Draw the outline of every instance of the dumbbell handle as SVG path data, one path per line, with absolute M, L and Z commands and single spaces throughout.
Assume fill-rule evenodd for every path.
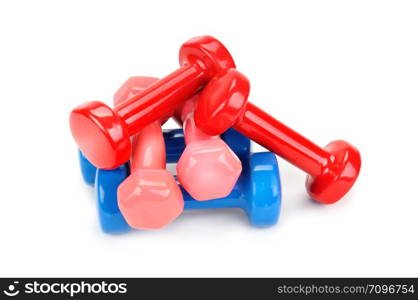
M 142 169 L 165 169 L 166 165 L 166 156 L 164 144 L 164 139 L 161 127 L 161 122 L 159 120 L 153 122 L 146 126 L 137 134 L 133 137 L 131 159 L 131 165 L 130 163 L 131 172 Z M 134 96 L 143 91 L 152 84 L 157 82 L 159 78 L 149 77 L 142 77 L 139 76 L 130 78 L 124 86 L 115 93 L 114 98 L 114 106 L 116 107 L 120 106 Z M 130 84 L 127 90 L 125 85 L 131 80 L 135 82 Z
M 194 121 L 194 117 L 193 116 L 196 104 L 198 100 L 198 95 L 195 96 L 186 101 L 182 106 L 179 113 L 175 115 L 177 120 L 181 121 L 184 132 L 185 144 L 191 144 L 189 143 L 215 139 L 220 139 L 219 135 L 213 136 L 207 134 L 201 130 L 197 127 Z
M 157 81 L 146 89 L 133 96 L 129 99 L 116 106 L 115 109 L 119 116 L 125 123 L 129 134 L 132 135 L 154 121 L 160 120 L 162 116 L 169 116 L 180 104 L 203 86 L 209 79 L 207 74 L 196 64 L 181 65 L 181 67 L 167 76 Z
M 256 142 L 266 147 L 266 148 L 282 157 L 307 173 L 313 175 L 318 175 L 322 173 L 323 168 L 327 166 L 332 159 L 330 153 L 320 147 L 295 131 L 285 125 L 267 113 L 251 103 L 247 103 L 246 109 L 242 116 L 241 120 L 236 123 L 233 127 L 235 129 Z
M 186 210 L 208 209 L 227 208 L 245 208 L 246 203 L 245 199 L 245 195 L 242 194 L 242 190 L 243 186 L 242 177 L 240 178 L 230 194 L 226 197 L 222 198 L 209 200 L 205 201 L 197 201 L 192 197 L 188 193 L 182 189 L 183 197 L 185 201 L 184 208 Z
M 164 140 L 160 122 L 156 121 L 145 127 L 143 130 L 142 130 L 134 137 L 132 149 L 131 164 L 131 172 L 143 169 L 166 169 L 166 156 L 164 144 Z
M 313 175 L 318 174 L 330 159 L 330 154 L 306 138 L 285 125 L 251 103 L 248 103 L 242 121 L 237 123 L 233 127 L 244 135 L 258 143 L 264 145 L 269 149 L 295 165 L 306 172 Z M 184 146 L 184 140 L 181 129 L 165 133 L 171 137 L 166 136 L 167 157 L 167 161 L 171 163 L 178 161 L 179 153 Z

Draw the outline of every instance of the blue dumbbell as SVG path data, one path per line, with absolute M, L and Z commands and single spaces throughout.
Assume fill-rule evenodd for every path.
M 258 153 L 251 153 L 243 166 L 243 171 L 232 191 L 231 194 L 224 198 L 216 199 L 205 201 L 195 201 L 187 192 L 183 190 L 183 195 L 185 202 L 185 210 L 202 209 L 231 208 L 242 208 L 247 214 L 251 224 L 257 227 L 264 227 L 271 226 L 277 223 L 278 218 L 280 211 L 281 190 L 278 166 L 276 158 L 274 154 L 270 152 L 262 152 Z
M 277 221 L 280 211 L 281 190 L 279 172 L 276 158 L 273 153 L 265 152 L 250 154 L 250 140 L 239 133 L 231 129 L 223 135 L 224 140 L 240 158 L 243 164 L 243 171 L 235 187 L 228 197 L 206 201 L 196 201 L 182 188 L 185 204 L 185 209 L 207 209 L 236 207 L 245 210 L 252 225 L 261 227 L 274 225 Z M 103 231 L 108 233 L 127 232 L 129 228 L 118 208 L 116 193 L 118 185 L 129 175 L 128 165 L 112 170 L 96 170 L 96 194 L 98 201 L 99 218 Z M 164 132 L 167 154 L 167 162 L 171 163 L 177 161 L 185 147 L 183 134 L 181 128 Z M 87 183 L 91 182 L 91 170 L 95 169 L 80 152 L 80 162 L 83 175 Z
M 103 231 L 107 233 L 122 233 L 130 231 L 131 227 L 128 225 L 119 209 L 117 201 L 117 189 L 120 183 L 124 181 L 129 174 L 129 164 L 127 163 L 115 169 L 107 170 L 98 169 L 88 161 L 84 155 L 79 150 L 79 159 L 80 167 L 83 178 L 87 184 L 94 185 L 97 202 L 97 207 L 100 225 Z
M 129 164 L 124 164 L 118 168 L 110 170 L 106 170 L 98 169 L 96 173 L 95 183 L 95 190 L 99 220 L 102 230 L 107 233 L 121 233 L 128 232 L 131 228 L 128 224 L 120 211 L 117 201 L 117 189 L 120 183 L 122 183 L 129 174 Z
M 250 139 L 233 129 L 228 129 L 222 136 L 223 140 L 227 143 L 230 148 L 239 158 L 242 162 L 247 160 L 250 155 L 251 151 L 251 143 Z
M 84 180 L 87 184 L 94 185 L 95 181 L 96 173 L 96 167 L 90 163 L 87 159 L 82 153 L 83 152 L 79 151 L 79 161 L 81 173 Z

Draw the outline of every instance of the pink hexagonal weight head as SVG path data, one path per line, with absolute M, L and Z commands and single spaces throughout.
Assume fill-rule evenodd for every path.
M 118 204 L 121 211 L 127 222 L 131 227 L 139 229 L 158 229 L 163 227 L 171 222 L 179 216 L 183 210 L 184 204 L 182 194 L 172 174 L 166 170 L 160 169 L 142 169 L 133 173 L 120 184 L 118 188 Z
M 242 170 L 242 166 L 239 159 L 225 143 L 220 139 L 215 139 L 190 143 L 186 147 L 177 164 L 177 173 L 178 179 L 182 185 L 194 199 L 201 201 L 225 197 L 230 194 Z

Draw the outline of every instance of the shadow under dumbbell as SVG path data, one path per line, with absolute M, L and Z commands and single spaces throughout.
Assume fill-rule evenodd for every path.
M 246 216 L 245 212 L 238 208 L 222 208 L 224 209 L 190 210 L 184 211 L 183 215 L 178 219 L 177 223 L 187 223 L 190 221 L 194 222 L 197 219 L 202 220 L 202 218 L 205 223 L 206 219 L 209 223 L 234 223 L 238 222 L 243 224 L 246 226 L 250 226 L 248 221 L 248 217 Z
M 286 173 L 286 177 L 282 178 L 283 193 L 283 197 L 286 198 L 293 199 L 290 201 L 284 202 L 282 206 L 282 210 L 286 212 L 284 218 L 288 219 L 293 217 L 297 213 L 300 217 L 300 213 L 306 211 L 314 211 L 318 209 L 323 209 L 330 206 L 325 206 L 317 202 L 310 199 L 306 192 L 300 189 L 301 184 L 303 185 L 306 180 L 306 174 L 295 168 L 289 163 L 284 160 L 281 166 L 281 172 Z

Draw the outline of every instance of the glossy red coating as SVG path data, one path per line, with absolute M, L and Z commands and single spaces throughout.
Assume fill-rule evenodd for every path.
M 213 96 L 217 90 L 228 90 L 228 93 L 220 94 L 220 96 L 234 95 L 234 91 L 241 93 L 243 85 L 247 84 L 243 76 L 237 70 L 231 69 L 218 76 L 207 85 L 201 95 L 195 114 L 195 120 L 198 127 L 209 134 L 221 134 L 225 128 L 232 127 L 254 141 L 287 160 L 310 175 L 307 181 L 308 192 L 313 199 L 324 204 L 331 204 L 342 198 L 350 189 L 358 177 L 361 166 L 361 159 L 359 151 L 353 146 L 343 141 L 335 141 L 323 148 L 318 146 L 303 136 L 296 132 L 253 104 L 249 102 L 241 107 L 240 111 L 228 109 L 216 111 L 216 105 L 207 102 L 213 101 L 217 103 L 228 103 L 229 99 L 217 100 Z M 241 84 L 236 83 L 241 80 Z M 222 89 L 218 87 L 223 85 Z
M 130 165 L 130 171 L 133 173 L 138 170 L 145 169 L 166 169 L 166 160 L 165 145 L 160 121 L 154 121 L 154 122 L 145 127 L 137 134 L 132 137 L 132 147 Z M 114 106 L 117 106 L 139 93 L 154 83 L 158 81 L 159 78 L 142 76 L 132 76 L 115 92 L 113 99 Z
M 117 114 L 109 107 L 98 101 L 92 101 L 81 104 L 72 111 L 70 117 L 70 124 L 72 133 L 78 145 L 85 156 L 97 167 L 104 169 L 112 169 L 129 160 L 130 156 L 131 146 L 130 138 L 126 138 L 126 129 L 123 122 L 121 122 Z
M 341 140 L 330 142 L 324 149 L 329 152 L 331 162 L 322 171 L 317 177 L 313 176 L 307 176 L 306 186 L 309 194 L 313 199 L 317 199 L 326 204 L 331 204 L 344 196 L 350 189 L 355 182 L 359 174 L 361 166 L 361 160 L 359 151 L 353 146 L 346 142 Z
M 241 116 L 245 109 L 250 90 L 250 83 L 246 76 L 239 72 L 229 71 L 234 69 L 232 69 L 228 69 L 218 73 L 207 85 L 203 90 L 200 97 L 205 100 L 198 102 L 197 106 L 195 119 L 199 121 L 198 126 L 206 129 L 208 134 L 217 135 L 226 131 Z
M 73 136 L 82 152 L 92 164 L 99 168 L 110 169 L 117 167 L 129 160 L 131 148 L 130 137 L 151 123 L 171 114 L 177 107 L 205 85 L 216 73 L 225 68 L 234 68 L 235 64 L 227 49 L 215 38 L 208 36 L 200 36 L 192 39 L 182 45 L 179 55 L 179 59 L 182 66 L 177 70 L 156 82 L 146 89 L 117 106 L 113 110 L 105 104 L 97 101 L 93 102 L 88 102 L 77 107 L 70 114 L 70 125 Z

